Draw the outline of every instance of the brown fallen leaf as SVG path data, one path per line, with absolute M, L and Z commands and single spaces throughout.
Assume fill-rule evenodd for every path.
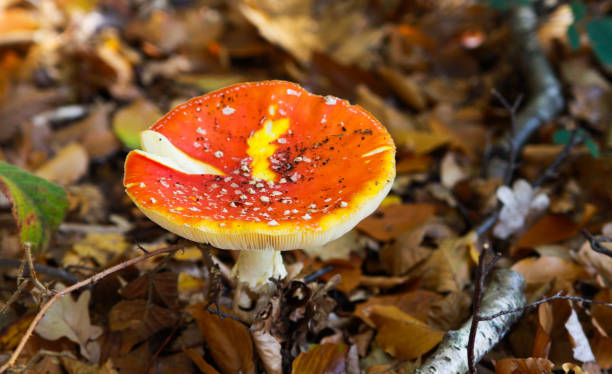
M 98 362 L 100 354 L 100 348 L 99 343 L 95 340 L 104 332 L 101 327 L 92 325 L 90 319 L 88 306 L 92 294 L 88 290 L 81 293 L 76 303 L 69 294 L 61 298 L 54 304 L 49 309 L 35 328 L 35 332 L 46 340 L 57 340 L 62 337 L 66 337 L 72 341 L 79 344 L 81 354 L 87 359 L 92 362 Z M 66 287 L 61 284 L 57 284 L 56 289 L 61 290 Z
M 258 355 L 262 362 L 265 368 L 265 372 L 268 374 L 282 374 L 282 358 L 281 345 L 278 339 L 273 336 L 269 331 L 261 330 L 254 330 L 252 328 L 251 333 Z
M 413 204 L 395 204 L 377 210 L 375 213 L 361 221 L 357 226 L 358 229 L 378 240 L 383 241 L 387 241 L 397 237 L 401 234 L 425 221 L 430 217 L 434 215 L 437 209 L 437 205 L 426 203 L 417 203 Z
M 381 76 L 385 81 L 405 103 L 418 111 L 424 110 L 427 104 L 426 99 L 417 80 L 412 76 L 408 76 L 393 68 L 383 66 L 377 70 Z
M 84 239 L 74 244 L 73 249 L 80 257 L 91 257 L 101 266 L 105 266 L 111 261 L 122 255 L 130 247 L 124 236 L 125 235 L 114 233 L 96 233 L 92 232 L 87 234 Z
M 203 374 L 220 374 L 217 370 L 205 361 L 202 356 L 201 356 L 194 350 L 190 348 L 184 350 L 188 357 L 193 361 Z
M 0 335 L 0 349 L 8 351 L 13 349 L 16 347 L 24 333 L 28 328 L 30 324 L 34 317 L 33 315 L 28 315 L 22 317 L 15 321 L 7 327 L 3 329 Z
M 306 352 L 301 353 L 293 362 L 291 374 L 340 374 L 345 372 L 346 368 L 346 356 L 348 352 L 348 346 L 344 344 L 334 344 L 329 343 L 325 344 L 314 345 Z
M 178 318 L 176 313 L 169 310 L 153 304 L 147 306 L 147 301 L 143 299 L 137 299 L 133 300 L 124 300 L 114 305 L 109 314 L 109 327 L 111 331 L 123 331 L 120 351 L 123 353 L 129 352 L 135 344 L 142 342 L 161 329 L 173 327 L 177 322 Z
M 35 172 L 37 176 L 63 185 L 67 185 L 75 182 L 81 178 L 87 173 L 89 165 L 89 157 L 85 148 L 80 143 L 71 143 L 63 148 L 51 159 L 39 167 Z
M 470 249 L 474 244 L 476 240 L 476 236 L 473 231 L 462 237 L 444 239 L 423 264 L 418 267 L 415 272 L 422 277 L 424 282 L 423 287 L 435 290 L 439 292 L 458 292 L 463 290 L 466 285 L 470 282 L 470 272 L 474 264 L 470 255 Z
M 61 357 L 60 359 L 65 370 L 70 374 L 116 374 L 118 373 L 114 368 L 112 361 L 108 360 L 103 365 L 91 364 L 87 364 L 79 361 L 64 357 Z
M 385 306 L 381 305 L 376 305 L 372 308 L 370 316 L 375 325 L 378 330 L 376 340 L 383 348 L 389 354 L 400 360 L 411 360 L 423 355 L 434 347 L 442 340 L 444 333 L 411 316 L 392 305 Z
M 380 259 L 384 269 L 390 274 L 397 276 L 407 273 L 408 271 L 429 257 L 433 251 L 427 247 L 420 245 L 426 235 L 437 238 L 453 235 L 452 231 L 446 226 L 431 219 L 415 227 L 408 230 L 400 235 L 391 243 L 384 246 L 380 252 Z
M 333 259 L 338 259 L 349 260 L 350 258 L 351 252 L 362 252 L 365 248 L 366 243 L 361 237 L 357 230 L 352 230 L 338 238 L 328 243 L 321 247 L 303 249 L 303 251 L 312 257 L 318 258 L 323 261 L 327 261 Z
M 519 261 L 514 264 L 511 269 L 520 273 L 525 279 L 528 284 L 533 283 L 543 283 L 555 279 L 562 281 L 573 282 L 586 275 L 584 269 L 578 265 L 572 262 L 559 257 L 547 256 L 543 256 L 538 258 L 534 257 L 529 257 Z
M 547 358 L 551 347 L 551 334 L 554 322 L 552 312 L 552 305 L 545 303 L 538 306 L 538 314 L 537 329 L 533 345 L 532 357 L 536 357 Z
M 495 369 L 495 374 L 553 374 L 552 370 L 554 365 L 551 361 L 543 358 L 528 358 L 524 359 L 512 358 L 505 358 L 496 362 Z
M 556 214 L 552 214 L 546 215 L 539 220 L 526 232 L 521 236 L 515 248 L 534 247 L 545 244 L 554 243 L 571 238 L 576 235 L 581 228 L 584 227 L 593 216 L 597 210 L 593 205 L 587 203 L 582 218 L 577 222 L 572 221 L 570 217 L 566 215 Z
M 380 296 L 373 296 L 363 303 L 358 304 L 353 315 L 362 319 L 364 322 L 373 327 L 375 326 L 374 322 L 370 317 L 375 306 L 379 305 L 383 306 L 388 305 L 392 305 L 404 312 L 418 319 L 423 322 L 427 321 L 431 305 L 435 302 L 441 300 L 442 296 L 433 292 L 420 289 L 403 293 Z
M 471 312 L 472 302 L 471 295 L 464 291 L 460 292 L 452 292 L 447 295 L 441 300 L 436 300 L 431 304 L 428 317 L 426 320 L 429 325 L 443 331 L 454 330 L 459 329 L 464 322 L 469 318 Z
M 210 313 L 204 309 L 205 303 L 197 303 L 186 308 L 195 320 L 209 348 L 211 354 L 222 373 L 227 374 L 241 372 L 245 374 L 255 374 L 253 347 L 252 340 L 248 329 L 242 323 L 230 318 L 225 318 L 222 320 L 216 315 Z M 229 313 L 230 312 L 222 307 L 223 312 Z
M 383 123 L 392 136 L 395 142 L 398 147 L 404 147 L 405 143 L 405 132 L 415 130 L 414 120 L 406 114 L 401 112 L 387 103 L 384 99 L 377 95 L 364 84 L 360 84 L 356 89 L 357 97 L 357 104 L 361 106 L 371 113 Z
M 593 304 L 591 308 L 591 312 L 593 317 L 598 323 L 599 326 L 604 330 L 608 337 L 612 337 L 612 308 L 605 306 L 597 304 Z M 608 288 L 609 289 L 602 289 L 595 295 L 594 300 L 606 303 L 612 303 L 612 289 Z
M 590 343 L 598 365 L 605 370 L 610 370 L 612 367 L 612 338 L 608 337 L 596 328 L 593 335 L 590 340 Z
M 589 242 L 586 240 L 574 257 L 576 261 L 581 265 L 585 267 L 586 271 L 593 275 L 599 275 L 604 278 L 607 283 L 612 286 L 612 262 L 609 257 L 605 254 L 600 253 L 593 250 Z M 600 243 L 605 247 L 612 250 L 612 243 Z
M 361 269 L 361 264 L 364 259 L 357 255 L 352 255 L 350 260 L 335 259 L 329 260 L 322 264 L 321 263 L 321 268 L 329 265 L 333 266 L 332 270 L 321 277 L 323 281 L 327 282 L 335 275 L 340 274 L 341 277 L 340 281 L 335 288 L 347 294 L 360 285 L 362 272 Z
M 420 172 L 427 171 L 429 168 L 433 159 L 431 156 L 423 155 L 417 155 L 411 154 L 401 158 L 396 164 L 397 174 L 403 174 L 415 172 Z

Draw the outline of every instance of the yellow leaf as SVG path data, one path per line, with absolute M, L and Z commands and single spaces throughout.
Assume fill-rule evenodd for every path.
M 444 333 L 403 312 L 396 307 L 391 305 L 375 305 L 371 311 L 371 318 L 378 330 L 376 340 L 383 348 L 388 353 L 400 360 L 411 360 L 421 356 L 433 348 L 442 340 Z

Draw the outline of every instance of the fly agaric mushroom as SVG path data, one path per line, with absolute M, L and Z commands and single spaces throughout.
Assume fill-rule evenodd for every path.
M 147 217 L 168 230 L 196 242 L 208 243 L 218 248 L 240 250 L 239 258 L 234 270 L 239 280 L 254 288 L 266 283 L 269 278 L 283 278 L 286 274 L 280 251 L 321 246 L 347 232 L 376 209 L 390 189 L 395 175 L 395 147 L 389 133 L 373 116 L 361 108 L 331 96 L 322 97 L 309 93 L 296 84 L 283 81 L 265 81 L 234 85 L 206 95 L 194 98 L 172 110 L 141 135 L 143 149 L 130 152 L 126 159 L 124 182 L 127 194 Z

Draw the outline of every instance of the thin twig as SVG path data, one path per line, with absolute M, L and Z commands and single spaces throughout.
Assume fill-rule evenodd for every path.
M 612 238 L 603 237 L 595 238 L 587 229 L 582 229 L 581 231 L 587 238 L 593 251 L 612 257 L 612 251 L 601 244 L 603 242 L 612 242 Z
M 527 309 L 533 307 L 537 306 L 541 304 L 546 303 L 557 300 L 565 300 L 601 305 L 612 308 L 612 303 L 608 303 L 596 300 L 586 299 L 581 297 L 571 296 L 567 296 L 561 295 L 561 292 L 559 292 L 553 296 L 539 300 L 535 302 L 531 303 L 519 308 L 503 311 L 487 316 L 479 316 L 480 321 L 490 321 L 504 315 L 516 313 L 521 313 Z
M 12 367 L 24 348 L 35 328 L 52 305 L 62 297 L 74 291 L 94 283 L 118 271 L 158 255 L 176 251 L 187 244 L 180 244 L 157 250 L 123 262 L 93 275 L 92 276 L 64 289 L 56 292 L 54 296 L 43 305 L 32 321 L 22 337 L 19 343 L 9 358 L 7 362 L 0 367 L 0 373 L 4 372 L 11 367 Z
M 541 186 L 542 184 L 550 178 L 554 177 L 557 172 L 559 168 L 563 163 L 570 152 L 574 147 L 584 141 L 584 136 L 579 135 L 577 127 L 572 132 L 569 142 L 565 146 L 555 159 L 540 175 L 532 185 L 534 189 Z
M 517 98 L 512 105 L 508 102 L 504 96 L 495 89 L 493 89 L 492 92 L 509 114 L 511 122 L 511 129 L 508 144 L 509 150 L 508 165 L 504 177 L 504 184 L 508 185 L 511 183 L 516 166 L 516 163 L 518 158 L 519 150 L 516 146 L 513 141 L 517 128 L 516 114 L 522 100 L 522 94 Z

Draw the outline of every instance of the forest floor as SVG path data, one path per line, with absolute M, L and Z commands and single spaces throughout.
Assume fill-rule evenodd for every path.
M 609 373 L 612 368 L 612 254 L 606 240 L 612 236 L 612 70 L 606 63 L 605 49 L 576 14 L 584 6 L 583 22 L 600 19 L 610 10 L 611 1 L 559 3 L 499 10 L 498 4 L 463 0 L 426 1 L 202 0 L 123 1 L 119 0 L 0 1 L 0 160 L 61 186 L 66 195 L 66 210 L 33 227 L 15 210 L 36 208 L 45 201 L 20 201 L 1 167 L 0 180 L 10 199 L 0 199 L 0 299 L 7 304 L 0 318 L 0 363 L 6 362 L 17 349 L 10 371 L 57 374 L 166 373 L 411 373 L 431 358 L 448 331 L 474 328 L 469 318 L 518 309 L 480 325 L 500 323 L 490 342 L 462 343 L 459 372 L 467 371 L 467 355 L 475 351 L 478 373 Z M 126 195 L 122 180 L 126 154 L 139 146 L 138 134 L 171 109 L 191 98 L 235 83 L 272 79 L 294 81 L 312 93 L 341 97 L 368 110 L 388 129 L 397 146 L 397 175 L 391 191 L 377 211 L 344 236 L 320 248 L 282 252 L 290 275 L 276 284 L 274 290 L 242 310 L 233 304 L 239 289 L 230 272 L 238 252 L 202 248 L 163 229 L 145 217 Z M 40 228 L 40 247 L 31 249 L 37 282 L 24 267 L 24 227 Z M 500 274 L 515 277 L 514 286 L 495 288 Z M 90 279 L 69 295 L 61 296 L 57 290 Z M 53 297 L 43 321 L 34 320 L 37 313 Z M 114 266 L 119 269 L 100 279 L 90 277 Z M 548 297 L 554 299 L 526 308 L 521 307 Z M 39 221 L 52 213 L 33 211 Z M 161 254 L 142 259 L 158 249 Z

